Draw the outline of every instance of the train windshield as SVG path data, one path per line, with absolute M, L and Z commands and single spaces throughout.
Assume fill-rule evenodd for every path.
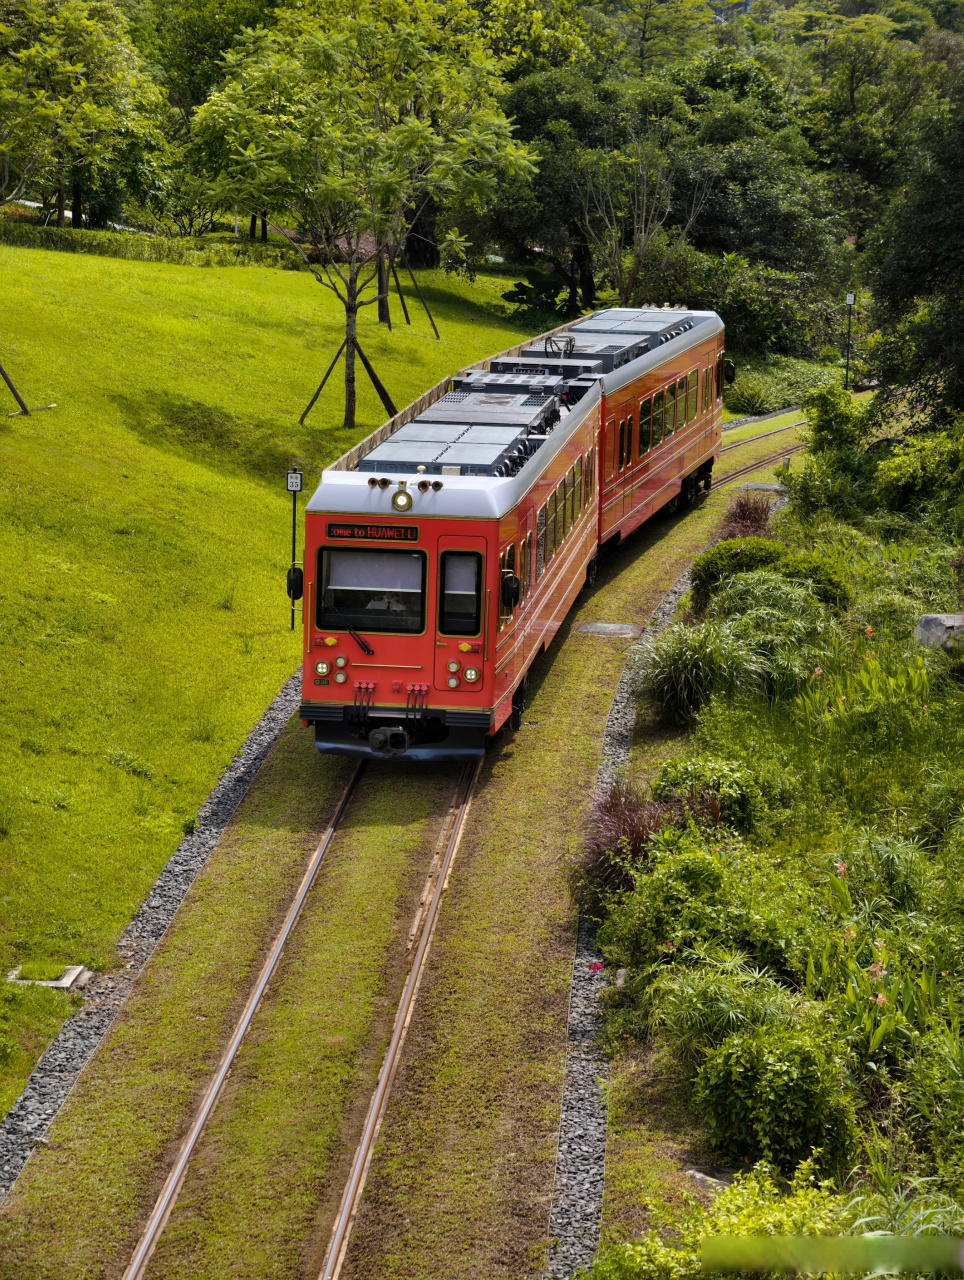
M 426 556 L 423 552 L 326 548 L 321 550 L 316 623 L 319 629 L 343 630 L 350 627 L 360 630 L 417 634 L 424 630 Z
M 442 634 L 476 636 L 481 629 L 482 555 L 472 552 L 444 551 L 441 557 L 441 582 L 439 596 L 439 630 Z

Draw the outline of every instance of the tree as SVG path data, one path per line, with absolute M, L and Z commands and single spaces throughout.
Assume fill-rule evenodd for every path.
M 354 427 L 356 408 L 355 362 L 358 311 L 380 296 L 362 296 L 376 278 L 381 254 L 393 260 L 425 200 L 444 200 L 455 192 L 480 205 L 490 198 L 499 170 L 527 171 L 531 166 L 525 150 L 513 141 L 509 123 L 495 101 L 500 71 L 475 30 L 446 26 L 444 5 L 388 0 L 377 8 L 363 7 L 337 24 L 293 13 L 282 13 L 274 31 L 245 32 L 225 62 L 228 81 L 197 113 L 196 130 L 219 163 L 222 188 L 228 200 L 283 212 L 296 222 L 319 264 L 314 276 L 340 299 L 346 316 L 345 425 Z
M 872 237 L 868 253 L 868 274 L 881 333 L 871 347 L 871 362 L 884 384 L 878 399 L 883 413 L 899 407 L 907 410 L 925 426 L 945 426 L 964 410 L 964 227 L 960 212 L 964 199 L 964 104 L 957 102 L 948 125 L 935 129 L 913 175 Z
M 684 57 L 706 40 L 713 28 L 714 14 L 708 0 L 626 0 L 619 8 L 618 15 L 627 46 L 640 73 L 647 74 L 657 67 Z
M 31 183 L 53 168 L 59 174 L 61 225 L 66 174 L 75 163 L 95 170 L 109 161 L 119 137 L 132 130 L 156 102 L 157 95 L 140 68 L 138 57 L 126 34 L 126 18 L 110 0 L 0 0 L 0 204 L 22 197 Z

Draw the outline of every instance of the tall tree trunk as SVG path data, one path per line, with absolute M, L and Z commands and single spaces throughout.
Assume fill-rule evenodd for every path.
M 345 307 L 346 315 L 345 382 L 345 408 L 344 425 L 346 429 L 354 429 L 356 416 L 356 345 L 358 303 L 357 298 L 357 285 L 358 271 L 357 266 L 353 261 L 349 266 L 349 278 L 347 286 Z
M 574 265 L 578 263 L 581 299 L 583 309 L 592 309 L 595 304 L 595 284 L 592 266 L 592 256 L 589 246 L 583 241 L 575 246 L 574 253 Z
M 268 240 L 267 214 L 265 210 L 261 215 L 261 242 L 267 244 Z
M 72 228 L 77 229 L 83 229 L 83 185 L 82 180 L 75 169 L 72 179 Z
M 59 169 L 57 197 L 57 227 L 64 230 L 65 224 L 66 200 L 66 191 L 64 169 L 62 162 Z
M 437 242 L 437 204 L 429 199 L 419 211 L 408 232 L 405 245 L 405 257 L 412 268 L 434 269 L 440 266 L 441 258 Z
M 255 241 L 257 234 L 257 214 L 252 214 L 250 220 L 250 240 Z
M 388 295 L 389 281 L 385 250 L 379 249 L 377 257 L 377 285 L 379 294 L 377 307 L 378 311 L 378 322 L 391 325 L 391 320 Z

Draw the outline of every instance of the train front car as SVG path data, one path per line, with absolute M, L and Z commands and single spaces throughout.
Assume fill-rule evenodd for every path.
M 470 759 L 483 755 L 487 739 L 522 707 L 528 669 L 555 634 L 583 584 L 598 547 L 606 502 L 606 383 L 625 399 L 628 375 L 664 379 L 671 353 L 666 312 L 656 310 L 652 335 L 635 336 L 625 351 L 612 335 L 561 331 L 521 345 L 448 378 L 328 468 L 306 509 L 304 577 L 305 652 L 302 721 L 313 728 L 319 751 L 365 757 L 390 755 L 419 759 Z M 712 450 L 653 450 L 647 468 L 668 467 L 674 480 L 648 487 L 644 503 L 681 491 L 676 454 L 692 466 L 712 463 Z M 688 313 L 688 329 L 703 321 L 701 363 L 716 362 L 720 321 L 710 313 Z M 695 346 L 692 339 L 674 343 L 677 359 Z

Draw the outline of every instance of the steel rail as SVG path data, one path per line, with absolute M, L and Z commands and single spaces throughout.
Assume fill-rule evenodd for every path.
M 748 475 L 765 467 L 771 463 L 775 463 L 801 450 L 806 446 L 802 443 L 796 443 L 776 452 L 755 460 L 733 472 L 729 473 L 713 482 L 713 488 L 718 489 L 727 486 Z
M 334 1223 L 331 1237 L 319 1280 L 337 1280 L 342 1267 L 370 1167 L 375 1145 L 390 1095 L 393 1079 L 401 1054 L 427 957 L 430 949 L 443 897 L 465 824 L 482 763 L 481 759 L 474 764 L 466 766 L 459 784 L 459 795 L 453 805 L 454 819 L 444 855 L 439 866 L 433 895 L 423 918 L 419 943 L 397 1010 L 392 1036 L 382 1064 L 377 1085 L 371 1100 L 360 1140 Z
M 806 425 L 806 420 L 802 420 L 776 429 L 729 444 L 722 447 L 721 453 L 736 449 L 765 438 Z
M 310 890 L 363 771 L 365 761 L 359 760 L 307 868 L 280 930 L 276 937 L 216 1071 L 206 1088 L 202 1101 L 124 1274 L 122 1280 L 141 1280 L 176 1201 L 187 1171 L 188 1164 L 216 1104 L 223 1085 L 245 1035 L 251 1024 L 289 938 L 298 920 Z

